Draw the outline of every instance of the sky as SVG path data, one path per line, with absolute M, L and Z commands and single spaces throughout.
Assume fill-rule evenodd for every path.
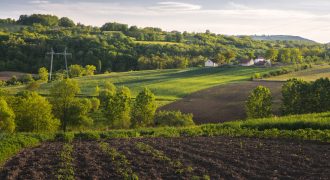
M 51 14 L 61 17 L 65 16 L 86 25 L 100 26 L 107 22 L 116 22 L 123 23 L 140 27 L 159 27 L 167 31 L 175 30 L 193 32 L 204 32 L 207 30 L 218 34 L 233 35 L 297 35 L 323 43 L 330 43 L 330 0 L 168 0 L 93 0 L 0 0 L 0 18 L 11 18 L 18 19 L 19 15 L 36 13 Z

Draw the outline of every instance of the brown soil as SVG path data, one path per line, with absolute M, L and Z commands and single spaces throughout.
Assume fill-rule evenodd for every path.
M 4 80 L 5 81 L 9 80 L 13 77 L 11 76 L 16 76 L 18 78 L 26 74 L 26 73 L 15 72 L 9 71 L 4 71 L 0 72 L 0 80 Z
M 201 177 L 207 175 L 214 179 L 328 179 L 330 176 L 330 144 L 311 141 L 280 140 L 249 138 L 207 137 L 195 137 L 193 138 L 152 138 L 118 139 L 107 140 L 110 146 L 115 148 L 126 156 L 133 171 L 138 175 L 139 179 L 192 179 L 193 175 Z M 46 143 L 38 147 L 30 149 L 26 149 L 8 161 L 4 168 L 0 173 L 0 179 L 55 179 L 59 162 L 58 153 L 63 145 L 56 143 Z M 116 172 L 109 156 L 101 151 L 96 141 L 77 141 L 73 143 L 74 145 L 74 154 L 73 152 L 75 177 L 77 179 L 123 179 Z M 181 162 L 184 167 L 191 167 L 191 172 L 187 173 L 178 173 L 176 168 L 171 166 L 168 162 L 162 161 L 148 153 L 140 152 L 134 145 L 138 142 L 142 142 L 151 146 L 155 149 L 162 151 L 168 157 L 172 160 Z
M 275 114 L 279 114 L 279 109 L 281 101 L 281 89 L 283 82 L 252 81 L 247 82 L 238 83 L 223 85 L 211 88 L 194 93 L 182 99 L 162 107 L 158 110 L 179 110 L 185 113 L 191 113 L 194 115 L 194 119 L 195 123 L 199 124 L 210 123 L 215 123 L 238 120 L 244 119 L 246 118 L 245 107 L 245 102 L 250 92 L 255 88 L 260 85 L 265 86 L 271 89 L 273 97 L 273 108 Z
M 59 161 L 58 153 L 61 149 L 62 146 L 61 143 L 45 143 L 35 148 L 27 149 L 21 152 L 14 157 L 9 161 L 7 163 L 1 170 L 0 175 L 0 179 L 2 180 L 6 179 L 10 180 L 19 179 L 56 179 L 55 170 L 58 169 Z

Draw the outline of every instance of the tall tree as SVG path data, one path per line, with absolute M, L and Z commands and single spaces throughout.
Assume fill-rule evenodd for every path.
M 145 88 L 144 90 L 139 93 L 135 100 L 132 111 L 132 127 L 144 127 L 153 126 L 154 122 L 155 110 L 156 112 L 157 106 L 155 100 L 155 96 L 149 89 Z
M 107 118 L 109 120 L 108 123 L 111 127 L 116 128 L 129 128 L 131 124 L 131 95 L 130 90 L 126 87 L 122 87 L 122 88 L 118 90 L 114 97 L 110 100 L 108 108 L 106 112 Z
M 49 76 L 48 71 L 45 67 L 43 67 L 38 70 L 38 75 L 40 80 L 46 82 L 48 81 L 48 74 Z
M 262 86 L 259 86 L 253 90 L 249 96 L 246 103 L 246 111 L 248 118 L 259 118 L 270 117 L 272 113 L 272 106 L 271 108 L 272 102 L 272 97 L 270 89 L 267 88 Z
M 14 132 L 15 128 L 15 115 L 13 111 L 8 105 L 4 98 L 0 97 L 0 130 L 1 134 L 3 132 L 11 133 Z
M 69 117 L 73 115 L 70 112 L 71 107 L 76 104 L 76 99 L 75 97 L 78 92 L 80 92 L 80 89 L 78 84 L 77 81 L 76 81 L 69 79 L 65 79 L 63 80 L 58 82 L 54 84 L 50 91 L 51 97 L 51 101 L 53 105 L 53 111 L 56 117 L 60 119 L 61 123 L 61 127 L 63 131 L 66 131 L 67 129 L 68 124 L 70 124 L 71 117 Z

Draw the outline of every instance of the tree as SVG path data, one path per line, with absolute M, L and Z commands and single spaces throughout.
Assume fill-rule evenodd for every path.
M 38 76 L 41 81 L 47 82 L 48 80 L 48 70 L 44 67 L 43 67 L 39 69 L 38 72 Z
M 15 128 L 15 115 L 13 111 L 8 105 L 4 98 L 0 97 L 0 133 L 5 132 L 10 133 L 14 132 Z
M 67 111 L 67 119 L 66 117 L 67 122 L 67 126 L 74 128 L 82 129 L 83 127 L 87 127 L 92 125 L 93 123 L 93 121 L 88 115 L 92 108 L 92 104 L 90 100 L 85 98 L 81 99 L 77 98 L 74 98 L 72 102 L 72 103 L 69 104 Z
M 327 78 L 323 78 L 316 80 L 311 86 L 311 93 L 310 95 L 312 99 L 311 105 L 313 106 L 313 112 L 323 112 L 330 111 L 330 80 Z
M 132 111 L 132 127 L 144 127 L 153 126 L 154 122 L 153 123 L 155 113 L 157 106 L 155 100 L 155 96 L 149 89 L 145 88 L 144 90 L 139 93 L 135 100 Z
M 17 98 L 17 102 L 15 106 L 14 105 L 14 109 L 16 116 L 16 120 L 17 130 L 21 132 L 55 132 L 58 128 L 61 122 L 53 116 L 52 111 L 52 107 L 48 100 L 35 92 L 22 92 Z
M 249 96 L 246 102 L 246 111 L 248 118 L 261 118 L 270 117 L 272 113 L 272 107 L 271 109 L 272 103 L 272 97 L 271 92 L 268 88 L 261 86 L 259 86 L 253 90 Z
M 61 17 L 63 18 L 59 19 L 59 26 L 64 27 L 74 27 L 75 25 L 75 23 L 70 19 L 66 17 Z
M 114 96 L 116 93 L 116 86 L 112 83 L 108 81 L 106 81 L 104 85 L 104 90 L 100 91 L 99 94 L 99 98 L 101 107 L 105 108 L 103 109 L 108 109 L 108 105 L 110 101 Z
M 282 107 L 281 107 L 283 114 L 287 115 L 290 114 L 299 114 L 311 112 L 312 107 L 310 107 L 314 105 L 311 102 L 311 96 L 310 85 L 309 83 L 302 80 L 294 79 L 289 79 L 282 87 L 282 95 L 283 99 L 282 100 Z
M 76 65 L 71 65 L 69 68 L 69 76 L 72 78 L 77 77 L 81 77 L 83 74 L 85 69 L 80 65 L 74 64 Z
M 273 49 L 269 49 L 266 51 L 265 58 L 271 60 L 272 61 L 276 61 L 278 56 L 278 52 L 279 54 L 278 50 L 271 48 Z
M 131 95 L 130 90 L 126 87 L 122 87 L 122 88 L 118 90 L 114 97 L 110 99 L 110 100 L 106 113 L 109 125 L 114 128 L 129 128 L 131 124 Z
M 96 72 L 96 67 L 93 65 L 86 65 L 85 67 L 85 71 L 84 71 L 86 76 L 89 76 L 94 75 L 95 70 Z
M 68 124 L 72 124 L 70 121 L 75 117 L 70 117 L 76 115 L 69 112 L 73 110 L 71 108 L 76 104 L 77 100 L 75 96 L 80 90 L 80 89 L 77 82 L 73 80 L 69 79 L 65 79 L 63 80 L 58 82 L 54 84 L 50 91 L 51 97 L 51 101 L 53 105 L 53 111 L 56 117 L 60 119 L 61 123 L 61 127 L 63 131 L 66 131 L 67 129 Z M 79 110 L 79 108 L 76 109 Z

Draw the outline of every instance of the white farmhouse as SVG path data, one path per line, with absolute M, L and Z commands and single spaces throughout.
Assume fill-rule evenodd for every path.
M 257 64 L 261 62 L 265 62 L 266 61 L 265 58 L 261 57 L 259 57 L 254 60 L 254 64 Z
M 214 62 L 211 60 L 207 60 L 205 63 L 205 67 L 218 67 L 218 64 Z
M 243 59 L 239 61 L 239 64 L 242 66 L 251 66 L 255 64 L 253 59 Z

